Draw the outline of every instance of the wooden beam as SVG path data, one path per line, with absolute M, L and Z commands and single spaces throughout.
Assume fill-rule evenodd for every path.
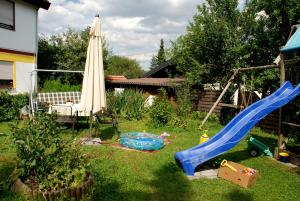
M 240 71 L 238 72 L 247 71 L 256 70 L 269 69 L 280 68 L 280 65 L 272 64 L 270 65 L 257 66 L 253 67 L 248 67 L 236 69 L 231 70 L 234 71 Z M 298 59 L 293 59 L 291 60 L 286 60 L 285 63 L 286 67 L 291 67 L 290 65 L 300 64 L 300 60 Z M 292 67 L 296 67 L 298 66 L 294 66 Z
M 217 105 L 218 105 L 225 93 L 228 89 L 229 87 L 232 83 L 234 79 L 237 74 L 237 71 L 234 71 L 232 75 L 228 81 L 227 85 L 225 87 L 220 95 L 214 104 L 211 108 L 209 112 L 208 112 L 206 116 L 201 123 L 202 124 L 198 127 L 201 129 L 204 124 L 207 120 Z
M 282 128 L 282 108 L 279 108 L 279 114 L 278 131 L 278 141 L 277 139 L 278 147 L 279 152 L 282 145 L 284 136 L 283 137 Z M 282 85 L 285 81 L 285 69 L 284 56 L 281 52 L 280 54 L 280 64 L 279 62 L 280 66 L 280 85 Z M 275 157 L 277 157 L 276 155 Z
M 296 127 L 300 128 L 300 125 L 298 124 L 287 122 L 282 122 L 283 125 L 288 125 L 289 126 Z

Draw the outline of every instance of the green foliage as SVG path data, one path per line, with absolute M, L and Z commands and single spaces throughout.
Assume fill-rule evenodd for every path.
M 176 112 L 178 116 L 182 117 L 186 117 L 190 114 L 192 107 L 191 99 L 190 88 L 188 84 L 182 84 L 176 88 L 176 95 L 177 103 Z
M 165 62 L 166 60 L 166 56 L 164 48 L 164 42 L 162 38 L 160 41 L 160 47 L 158 52 L 157 55 L 153 55 L 152 59 L 151 60 L 151 68 L 154 68 L 159 65 Z
M 149 109 L 150 124 L 155 127 L 160 127 L 165 125 L 171 120 L 172 112 L 173 114 L 173 109 L 169 101 L 168 101 L 166 92 L 162 87 L 159 92 L 159 94 L 158 98 L 156 98 L 153 104 Z
M 88 27 L 83 30 L 77 31 L 73 29 L 69 28 L 64 33 L 53 35 L 49 37 L 40 37 L 39 40 L 38 64 L 38 68 L 45 69 L 51 69 L 74 70 L 84 70 L 86 58 L 88 44 L 89 38 L 89 33 L 90 27 Z M 42 84 L 48 78 L 57 79 L 59 78 L 63 81 L 70 84 L 80 84 L 82 81 L 82 74 L 64 73 L 51 73 L 49 76 L 49 73 L 39 73 L 39 80 Z M 103 36 L 102 40 L 102 44 L 103 62 L 104 68 L 107 68 L 109 59 L 111 55 L 111 51 L 109 50 L 107 42 Z
M 84 166 L 85 162 L 81 153 L 76 145 L 61 138 L 61 129 L 56 123 L 54 115 L 36 113 L 34 120 L 31 121 L 27 120 L 21 125 L 16 125 L 12 127 L 12 132 L 13 140 L 15 144 L 18 158 L 20 159 L 18 169 L 19 169 L 22 180 L 30 184 L 37 182 L 38 186 L 33 186 L 43 191 L 57 189 L 65 187 L 75 186 L 82 182 L 85 175 L 85 168 Z
M 277 56 L 279 52 L 280 47 L 286 43 L 290 31 L 291 25 L 297 24 L 300 16 L 299 2 L 297 0 L 285 1 L 277 0 L 273 1 L 263 0 L 255 0 L 247 2 L 244 9 L 237 9 L 238 0 L 210 0 L 203 4 L 198 6 L 197 11 L 187 28 L 187 33 L 179 37 L 172 45 L 172 50 L 173 60 L 178 64 L 179 68 L 187 77 L 189 82 L 199 84 L 207 83 L 222 82 L 232 68 L 263 65 L 272 63 Z M 269 83 L 277 82 L 277 70 L 271 70 L 267 72 L 263 71 L 256 71 L 254 75 L 258 82 L 255 84 L 262 84 L 259 88 L 268 87 Z M 259 11 L 266 11 L 267 17 L 258 17 Z
M 170 123 L 171 126 L 177 128 L 181 128 L 186 129 L 188 125 L 188 122 L 186 118 L 182 117 L 175 116 L 173 115 L 169 123 Z
M 208 112 L 194 111 L 193 111 L 191 115 L 192 118 L 196 120 L 202 120 L 206 117 L 207 113 Z M 218 116 L 214 113 L 213 113 L 209 116 L 208 121 L 213 122 L 218 122 L 219 120 Z
M 108 75 L 123 75 L 127 78 L 136 78 L 141 77 L 144 73 L 139 64 L 136 60 L 132 59 L 122 56 L 115 56 L 117 55 L 110 57 L 108 62 L 108 66 L 105 71 L 105 74 Z
M 115 95 L 114 92 L 107 92 L 107 104 L 108 110 L 112 111 L 114 115 L 119 115 L 124 118 L 128 120 L 138 120 L 142 119 L 145 114 L 146 110 L 144 106 L 145 100 L 145 94 L 142 90 L 127 89 L 123 92 Z
M 0 91 L 0 122 L 5 121 L 16 119 L 19 114 L 19 109 L 20 109 L 24 106 L 28 105 L 29 101 L 29 98 L 27 94 L 26 95 L 24 94 L 11 95 L 6 91 Z
M 45 81 L 42 89 L 40 90 L 43 92 L 57 92 L 74 91 L 81 91 L 81 85 L 76 85 L 64 84 L 60 81 L 62 80 L 56 79 L 58 80 L 47 80 Z
M 217 81 L 221 81 L 231 68 L 244 65 L 244 55 L 246 41 L 243 38 L 243 29 L 240 28 L 243 23 L 243 19 L 240 12 L 237 9 L 237 0 L 228 0 L 224 1 L 216 0 L 210 0 L 205 4 L 200 5 L 197 7 L 197 11 L 187 28 L 187 34 L 180 37 L 173 44 L 172 50 L 174 61 L 179 65 L 179 70 L 186 74 L 186 76 L 191 83 L 201 84 L 202 83 L 213 83 Z

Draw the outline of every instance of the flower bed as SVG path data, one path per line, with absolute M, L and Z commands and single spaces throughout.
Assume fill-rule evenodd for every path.
M 21 179 L 18 178 L 16 182 L 13 184 L 12 189 L 15 192 L 20 193 L 20 194 L 28 199 L 37 199 L 37 200 L 41 199 L 46 200 L 56 200 L 60 198 L 74 198 L 78 200 L 82 199 L 86 194 L 93 183 L 93 178 L 91 174 L 89 173 L 88 172 L 85 181 L 80 185 L 76 187 L 69 188 L 63 188 L 59 190 L 55 190 L 47 191 L 43 192 L 38 190 L 32 189 L 27 185 L 22 182 Z

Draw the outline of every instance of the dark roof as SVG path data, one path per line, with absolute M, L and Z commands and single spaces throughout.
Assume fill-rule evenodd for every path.
M 150 77 L 154 74 L 163 69 L 169 66 L 175 66 L 175 63 L 170 60 L 167 61 L 159 65 L 146 73 L 145 73 L 144 77 Z
M 42 9 L 48 10 L 50 6 L 51 3 L 47 0 L 23 0 L 23 1 L 31 4 L 34 5 L 38 6 L 40 8 L 44 8 Z
M 139 85 L 156 86 L 167 86 L 165 87 L 177 85 L 180 83 L 185 81 L 185 79 L 183 78 L 136 78 L 134 79 L 114 80 L 106 80 L 110 83 L 118 84 L 131 85 Z

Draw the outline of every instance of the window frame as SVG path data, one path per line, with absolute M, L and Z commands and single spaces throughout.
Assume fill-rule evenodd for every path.
M 0 22 L 0 28 L 12 31 L 13 31 L 17 30 L 15 28 L 15 2 L 10 0 L 4 0 L 11 3 L 12 3 L 13 7 L 13 25 L 5 24 Z

